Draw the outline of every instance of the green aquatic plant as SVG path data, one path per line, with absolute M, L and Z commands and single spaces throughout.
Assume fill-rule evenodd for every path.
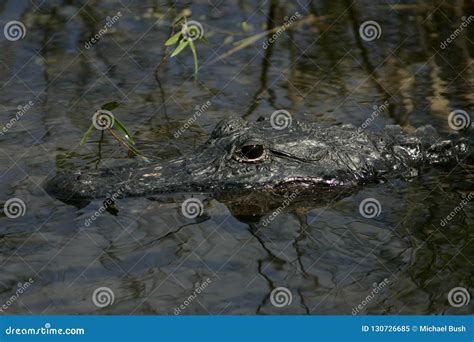
M 94 128 L 99 130 L 103 133 L 105 131 L 109 132 L 118 142 L 128 150 L 131 155 L 142 155 L 133 145 L 135 145 L 135 141 L 127 128 L 111 111 L 119 107 L 119 102 L 108 102 L 102 106 L 100 110 L 96 111 L 92 118 L 92 123 L 84 134 L 80 142 L 80 146 L 84 144 L 94 129 Z
M 174 57 L 181 53 L 185 48 L 189 46 L 193 56 L 194 64 L 194 80 L 197 81 L 199 68 L 198 64 L 198 60 L 196 47 L 193 41 L 199 40 L 203 40 L 204 31 L 202 25 L 197 21 L 187 21 L 186 17 L 183 17 L 184 22 L 181 25 L 181 30 L 176 33 L 172 34 L 170 38 L 165 42 L 165 46 L 170 46 L 177 45 L 173 52 L 171 53 L 170 58 Z

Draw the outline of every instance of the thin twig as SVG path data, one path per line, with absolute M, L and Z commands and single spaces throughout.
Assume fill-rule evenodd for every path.
M 211 65 L 218 61 L 219 61 L 251 45 L 264 37 L 283 29 L 288 29 L 292 27 L 297 27 L 304 24 L 313 22 L 325 19 L 332 17 L 332 15 L 328 15 L 316 17 L 314 15 L 310 15 L 298 21 L 281 25 L 246 38 L 235 43 L 236 46 L 227 52 L 219 56 L 207 64 Z
M 111 128 L 107 127 L 107 129 L 116 140 L 122 145 L 135 155 L 141 155 L 141 153 L 133 147 L 124 142 Z

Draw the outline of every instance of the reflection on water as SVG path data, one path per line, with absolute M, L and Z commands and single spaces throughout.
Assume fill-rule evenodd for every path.
M 189 219 L 181 214 L 181 204 L 191 193 L 152 199 L 142 198 L 118 199 L 115 212 L 94 216 L 103 203 L 95 200 L 78 209 L 48 196 L 41 184 L 59 168 L 94 168 L 104 156 L 122 163 L 128 155 L 113 139 L 106 138 L 99 153 L 96 132 L 85 146 L 78 145 L 93 112 L 108 100 L 123 103 L 114 113 L 136 133 L 137 147 L 149 156 L 165 159 L 192 152 L 206 137 L 218 120 L 233 115 L 255 120 L 280 108 L 290 111 L 294 119 L 361 125 L 369 119 L 368 130 L 379 130 L 386 124 L 400 124 L 408 131 L 424 124 L 433 124 L 444 136 L 454 135 L 446 117 L 457 108 L 473 114 L 472 24 L 443 49 L 441 45 L 473 12 L 473 7 L 434 2 L 399 2 L 391 7 L 384 1 L 331 1 L 285 2 L 195 1 L 190 5 L 194 19 L 203 23 L 208 44 L 197 44 L 200 68 L 198 83 L 193 83 L 193 64 L 190 52 L 164 61 L 158 75 L 162 88 L 158 87 L 154 72 L 163 55 L 163 43 L 170 34 L 170 21 L 185 5 L 157 1 L 123 2 L 124 8 L 111 1 L 64 3 L 53 1 L 34 4 L 25 1 L 5 1 L 0 7 L 2 25 L 14 19 L 25 23 L 26 37 L 15 42 L 1 37 L 0 75 L 2 80 L 0 123 L 8 126 L 0 136 L 1 204 L 14 197 L 26 203 L 26 214 L 16 219 L 0 216 L 0 303 L 5 314 L 43 313 L 174 314 L 179 309 L 180 314 L 352 314 L 359 304 L 358 314 L 472 314 L 473 303 L 456 309 L 448 304 L 447 293 L 455 287 L 473 288 L 474 233 L 472 204 L 461 200 L 474 190 L 471 164 L 463 163 L 453 169 L 429 170 L 411 183 L 399 181 L 365 187 L 346 194 L 302 196 L 282 207 L 283 196 L 269 197 L 257 194 L 239 196 L 194 194 L 203 201 L 203 215 Z M 233 47 L 233 42 L 281 24 L 296 13 L 326 18 L 285 31 L 264 49 L 260 41 L 217 62 L 210 62 Z M 102 309 L 92 303 L 92 295 L 98 287 L 108 287 L 114 294 L 113 304 Z M 382 207 L 379 215 L 368 219 L 359 214 L 359 204 L 366 198 L 376 198 Z M 365 40 L 359 33 L 360 24 L 373 19 L 380 25 L 379 39 Z M 284 308 L 273 305 L 271 291 L 284 286 L 292 293 Z M 94 45 L 84 46 L 119 10 L 122 15 Z M 173 135 L 209 100 L 206 110 L 183 133 Z M 21 284 L 34 280 L 15 301 L 10 300 Z M 370 301 L 366 299 L 383 280 L 387 282 Z M 386 104 L 386 111 L 373 115 L 374 107 Z M 18 118 L 17 107 L 30 104 Z

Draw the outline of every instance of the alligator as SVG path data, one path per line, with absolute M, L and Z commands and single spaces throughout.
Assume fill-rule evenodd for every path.
M 64 200 L 105 198 L 115 194 L 120 197 L 127 196 L 150 196 L 159 194 L 185 192 L 221 192 L 269 189 L 275 190 L 292 188 L 309 189 L 313 191 L 345 189 L 373 182 L 384 182 L 396 178 L 408 179 L 417 176 L 426 166 L 441 165 L 460 161 L 470 154 L 469 140 L 463 138 L 443 141 L 432 126 L 423 126 L 408 134 L 403 132 L 400 126 L 391 125 L 378 132 L 369 132 L 349 124 L 335 125 L 326 125 L 293 120 L 288 127 L 278 127 L 270 120 L 261 118 L 252 124 L 239 118 L 229 118 L 218 123 L 207 141 L 194 154 L 166 161 L 140 162 L 130 165 L 102 170 L 62 171 L 48 182 L 47 189 L 55 196 Z

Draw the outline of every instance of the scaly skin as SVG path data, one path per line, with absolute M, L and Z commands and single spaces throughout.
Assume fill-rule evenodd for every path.
M 164 162 L 142 164 L 131 167 L 101 171 L 81 171 L 58 173 L 47 185 L 49 192 L 62 199 L 90 199 L 110 196 L 115 193 L 119 196 L 144 196 L 175 192 L 223 192 L 233 190 L 245 190 L 286 187 L 310 188 L 315 190 L 345 188 L 395 177 L 414 177 L 423 166 L 449 163 L 461 160 L 470 152 L 467 140 L 441 141 L 432 126 L 423 126 L 410 135 L 403 133 L 399 126 L 387 126 L 382 133 L 374 133 L 358 130 L 353 125 L 327 126 L 294 121 L 288 128 L 280 130 L 274 129 L 266 119 L 252 124 L 239 119 L 230 119 L 219 123 L 206 143 L 192 155 Z

